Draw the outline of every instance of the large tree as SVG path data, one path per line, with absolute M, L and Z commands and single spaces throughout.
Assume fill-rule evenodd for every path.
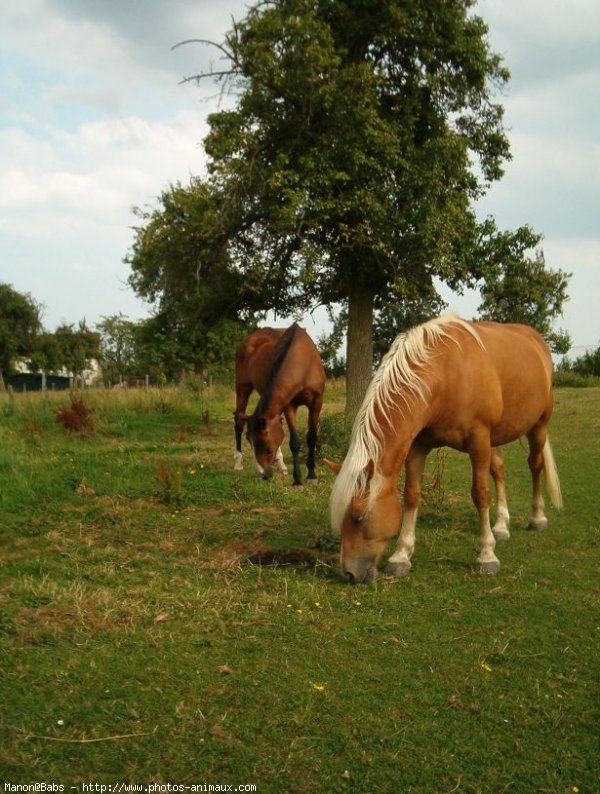
M 29 295 L 17 292 L 9 284 L 0 284 L 0 391 L 4 390 L 4 378 L 10 374 L 15 358 L 28 356 L 34 349 L 36 336 L 41 328 L 39 307 Z
M 227 239 L 229 255 L 241 271 L 263 283 L 262 293 L 274 309 L 284 312 L 317 303 L 348 301 L 348 419 L 355 413 L 372 372 L 372 336 L 374 300 L 400 283 L 428 286 L 435 275 L 455 286 L 482 275 L 483 265 L 471 255 L 478 227 L 471 205 L 500 174 L 510 149 L 502 127 L 502 108 L 492 96 L 509 78 L 500 58 L 489 49 L 486 24 L 472 12 L 473 0 L 271 0 L 254 5 L 218 46 L 225 65 L 195 77 L 223 79 L 237 96 L 235 107 L 210 116 L 210 132 L 205 141 L 211 182 L 221 197 L 220 227 Z

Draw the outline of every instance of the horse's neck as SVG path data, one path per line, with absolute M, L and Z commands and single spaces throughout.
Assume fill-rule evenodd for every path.
M 292 400 L 298 390 L 297 384 L 285 387 L 278 376 L 272 384 L 268 401 L 263 405 L 262 416 L 268 418 L 272 418 L 281 414 L 285 408 Z
M 278 371 L 269 387 L 269 398 L 267 403 L 263 405 L 262 415 L 271 418 L 280 415 L 285 408 L 303 387 L 303 383 L 296 379 L 290 379 L 286 373 L 286 370 L 293 369 L 293 364 L 294 350 L 292 346 L 288 351 L 279 371 Z
M 379 458 L 378 467 L 384 475 L 396 476 L 402 466 L 415 439 L 427 424 L 428 418 L 428 408 L 419 397 L 412 397 L 407 405 L 401 400 L 389 413 L 389 421 L 384 417 L 380 423 L 381 432 L 385 435 L 381 446 L 381 454 Z

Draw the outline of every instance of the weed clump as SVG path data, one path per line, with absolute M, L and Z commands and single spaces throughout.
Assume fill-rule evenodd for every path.
M 88 432 L 93 429 L 93 418 L 92 420 L 93 409 L 89 408 L 81 398 L 72 396 L 70 406 L 60 408 L 56 409 L 55 414 L 58 422 L 66 429 L 71 432 L 77 433 Z
M 175 466 L 168 464 L 164 459 L 160 459 L 156 479 L 158 487 L 157 493 L 157 497 L 160 502 L 166 505 L 177 505 L 182 503 L 184 497 L 182 473 L 180 469 Z

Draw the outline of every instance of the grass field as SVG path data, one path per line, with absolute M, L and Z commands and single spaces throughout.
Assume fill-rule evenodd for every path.
M 523 793 L 541 792 L 594 794 L 600 791 L 598 725 L 598 573 L 600 450 L 600 389 L 559 389 L 550 430 L 565 500 L 563 513 L 549 509 L 550 529 L 543 533 L 525 532 L 531 489 L 525 453 L 517 443 L 506 449 L 512 539 L 497 549 L 503 567 L 499 577 L 479 577 L 473 567 L 478 550 L 477 519 L 469 498 L 470 476 L 466 455 L 432 455 L 411 575 L 400 581 L 381 577 L 372 585 L 350 588 L 339 579 L 335 541 L 326 534 L 331 474 L 321 469 L 318 485 L 293 490 L 290 475 L 263 482 L 255 474 L 247 451 L 245 472 L 233 472 L 233 390 L 218 389 L 85 392 L 93 426 L 85 432 L 69 432 L 57 421 L 56 410 L 69 406 L 68 395 L 0 395 L 0 784 L 34 783 L 81 784 L 255 785 L 257 792 Z M 330 387 L 323 423 L 324 453 L 339 457 L 343 392 Z

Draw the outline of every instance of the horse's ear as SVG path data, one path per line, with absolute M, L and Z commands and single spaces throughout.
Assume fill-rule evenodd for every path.
M 322 461 L 333 473 L 337 475 L 341 469 L 342 464 L 332 461 L 326 458 L 323 458 Z

